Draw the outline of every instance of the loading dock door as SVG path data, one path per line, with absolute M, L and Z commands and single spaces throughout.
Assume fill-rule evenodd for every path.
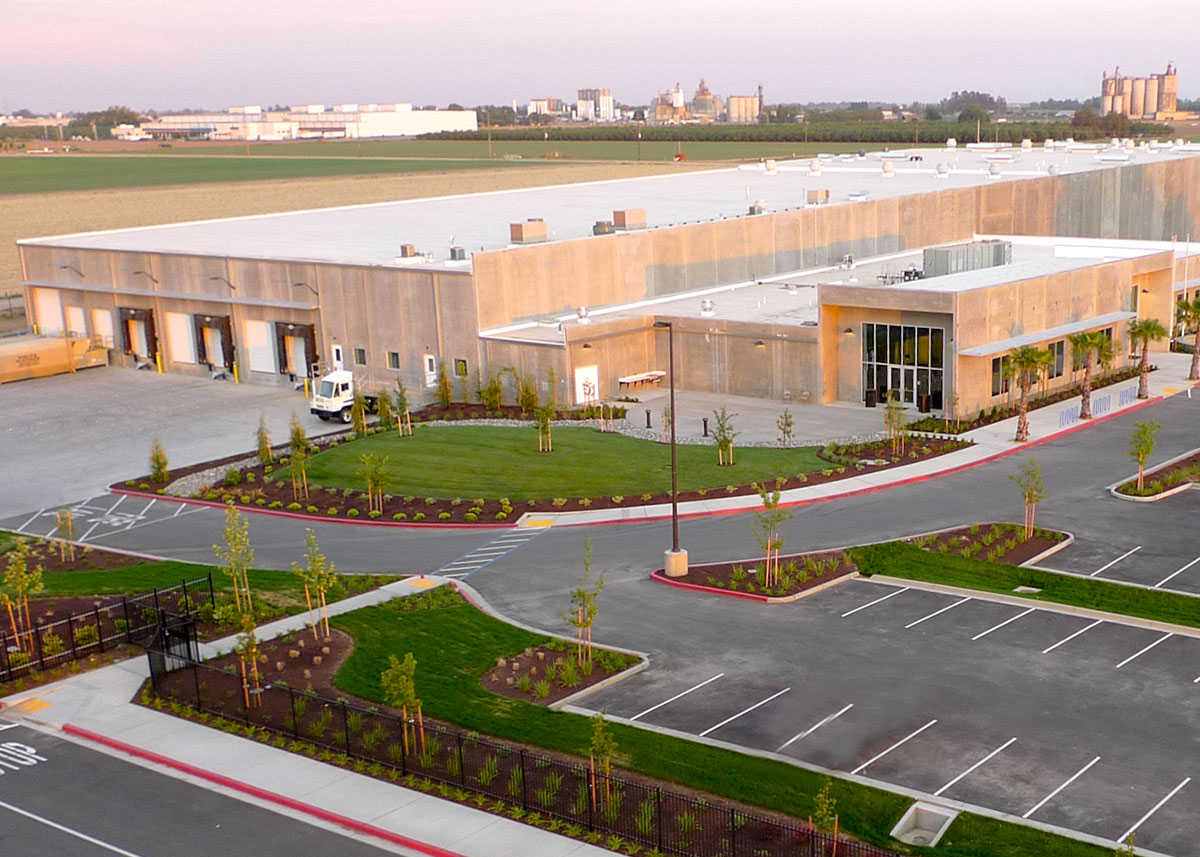
M 154 321 L 153 310 L 126 307 L 119 310 L 121 322 L 122 350 L 144 360 L 154 360 L 158 352 L 158 341 Z
M 280 374 L 288 374 L 298 377 L 312 376 L 312 365 L 317 361 L 314 325 L 285 322 L 275 322 L 275 329 L 279 370 Z
M 61 334 L 64 328 L 60 293 L 55 289 L 33 288 L 33 293 L 36 316 L 35 317 L 39 332 L 46 335 L 56 335 Z
M 197 314 L 193 317 L 196 333 L 197 356 L 198 362 L 212 366 L 222 366 L 231 371 L 234 363 L 234 350 L 231 323 L 228 316 L 210 316 Z

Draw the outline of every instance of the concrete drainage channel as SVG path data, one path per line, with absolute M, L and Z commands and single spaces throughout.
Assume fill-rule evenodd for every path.
M 893 837 L 910 845 L 932 847 L 936 845 L 959 813 L 955 810 L 922 801 L 918 801 L 909 808 L 891 832 Z

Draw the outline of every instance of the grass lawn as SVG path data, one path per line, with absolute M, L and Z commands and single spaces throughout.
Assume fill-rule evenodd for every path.
M 0 195 L 128 187 L 265 180 L 511 167 L 529 162 L 473 160 L 398 160 L 341 158 L 203 157 L 99 155 L 0 157 Z
M 81 596 L 140 593 L 202 577 L 211 571 L 214 591 L 218 593 L 232 592 L 231 579 L 214 566 L 171 561 L 145 563 L 118 569 L 44 573 L 43 578 L 45 596 Z M 251 586 L 256 591 L 271 592 L 295 596 L 303 601 L 303 591 L 296 576 L 289 571 L 251 570 Z
M 670 451 L 667 445 L 576 427 L 553 429 L 554 452 L 538 453 L 536 428 L 479 426 L 417 427 L 412 438 L 401 438 L 392 433 L 372 435 L 321 453 L 310 460 L 309 477 L 310 484 L 363 490 L 364 484 L 358 473 L 363 453 L 388 454 L 392 472 L 384 493 L 445 498 L 525 499 L 633 496 L 670 490 Z M 736 466 L 718 467 L 715 446 L 678 446 L 679 489 L 719 488 L 815 471 L 831 466 L 817 458 L 815 446 L 788 450 L 756 447 L 736 448 Z M 277 479 L 289 478 L 277 471 Z
M 357 646 L 334 680 L 339 688 L 367 700 L 382 701 L 379 677 L 390 654 L 413 653 L 417 661 L 416 685 L 426 713 L 468 729 L 557 751 L 586 755 L 591 730 L 588 719 L 489 693 L 479 683 L 480 676 L 500 658 L 545 641 L 544 637 L 507 625 L 465 605 L 432 610 L 400 613 L 383 605 L 333 618 L 332 624 L 356 637 Z M 821 776 L 789 765 L 613 723 L 620 767 L 803 818 L 810 814 Z M 1101 857 L 1110 851 L 1015 826 L 965 815 L 956 822 L 939 849 L 920 852 L 960 856 L 1044 857 L 1047 853 L 1068 857 Z M 864 840 L 884 846 L 891 844 L 888 832 L 910 802 L 906 797 L 836 779 L 832 789 L 843 829 Z
M 862 574 L 883 574 L 908 579 L 1013 595 L 1015 587 L 1026 586 L 1042 589 L 1040 593 L 1019 595 L 1027 599 L 1088 608 L 1192 627 L 1200 627 L 1200 599 L 1160 590 L 1136 588 L 1098 579 L 1084 578 L 925 551 L 908 544 L 893 542 L 850 549 L 850 553 Z

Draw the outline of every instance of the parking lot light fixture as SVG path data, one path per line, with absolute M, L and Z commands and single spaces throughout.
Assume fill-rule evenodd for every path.
M 673 323 L 666 321 L 655 321 L 654 328 L 666 328 L 668 334 L 669 392 L 671 463 L 672 548 L 665 553 L 665 574 L 671 577 L 686 576 L 688 569 L 688 551 L 680 549 L 679 538 L 678 511 L 678 470 L 676 436 L 676 414 L 673 336 Z

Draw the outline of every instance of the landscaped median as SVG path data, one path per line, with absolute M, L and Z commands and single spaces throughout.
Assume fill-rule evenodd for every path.
M 1187 490 L 1200 482 L 1200 450 L 1192 450 L 1144 473 L 1142 488 L 1138 486 L 1138 479 L 1134 477 L 1119 484 L 1111 489 L 1114 495 L 1121 498 L 1145 502 L 1150 502 L 1168 497 Z
M 220 683 L 237 677 L 200 667 L 166 675 L 144 699 L 147 704 L 267 743 L 612 848 L 626 854 L 708 854 L 726 853 L 778 855 L 807 854 L 810 842 L 832 854 L 828 839 L 812 831 L 805 819 L 822 816 L 818 797 L 827 781 L 823 775 L 776 758 L 766 758 L 616 722 L 604 722 L 607 751 L 617 766 L 609 780 L 595 756 L 597 720 L 489 691 L 486 679 L 502 659 L 546 645 L 548 637 L 508 625 L 447 594 L 410 596 L 421 601 L 398 613 L 395 605 L 378 605 L 333 618 L 332 626 L 354 639 L 354 649 L 327 687 L 266 687 L 264 693 L 284 696 L 268 724 L 253 710 L 244 714 L 237 680 L 226 690 Z M 827 796 L 836 802 L 839 829 L 863 842 L 884 848 L 957 857 L 1103 857 L 1107 850 L 1037 830 L 982 817 L 961 814 L 936 850 L 912 850 L 896 844 L 888 834 L 912 799 L 850 780 L 830 779 Z M 407 753 L 398 712 L 388 706 L 382 677 L 391 655 L 415 655 L 415 693 L 424 709 L 425 735 L 410 711 Z M 842 855 L 871 854 L 852 841 L 843 841 L 836 852 Z
M 671 502 L 670 445 L 584 425 L 555 427 L 553 451 L 544 451 L 536 426 L 479 424 L 451 421 L 416 425 L 411 436 L 369 427 L 362 433 L 303 442 L 299 447 L 232 458 L 210 468 L 204 485 L 191 485 L 183 492 L 192 499 L 299 516 L 388 524 L 513 525 L 524 513 L 564 512 L 662 504 Z M 966 440 L 928 437 L 899 450 L 888 441 L 789 448 L 746 445 L 721 456 L 712 444 L 678 445 L 678 499 L 682 502 L 757 494 L 763 489 L 782 490 L 823 484 L 940 456 L 968 445 Z M 180 474 L 163 470 L 156 479 L 149 476 L 128 480 L 114 490 L 168 494 Z M 200 464 L 182 471 L 186 476 L 205 469 Z

